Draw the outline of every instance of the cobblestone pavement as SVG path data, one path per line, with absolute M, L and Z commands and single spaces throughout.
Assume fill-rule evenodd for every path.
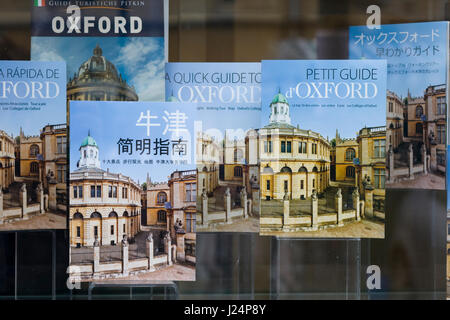
M 232 223 L 228 224 L 219 224 L 207 227 L 203 227 L 197 226 L 197 232 L 212 232 L 216 231 L 229 232 L 254 232 L 259 233 L 259 218 L 255 217 L 248 217 L 250 218 L 238 220 Z
M 19 230 L 24 230 L 47 229 L 66 229 L 67 225 L 67 218 L 65 214 L 57 214 L 48 212 L 42 215 L 33 216 L 27 220 L 20 220 L 9 223 L 5 223 L 0 226 L 0 231 Z
M 162 248 L 159 248 L 160 242 L 162 245 L 162 239 L 159 238 L 159 230 L 152 230 L 148 229 L 149 231 L 142 231 L 137 234 L 134 239 L 134 243 L 129 243 L 129 259 L 134 259 L 147 257 L 146 239 L 147 239 L 149 232 L 153 232 L 154 246 L 154 255 L 157 256 Z M 100 246 L 100 262 L 117 261 L 121 261 L 122 249 L 120 243 L 116 245 L 104 245 Z M 83 247 L 81 248 L 71 248 L 71 263 L 93 263 L 93 247 Z
M 135 281 L 141 283 L 156 281 L 195 281 L 196 274 L 195 267 L 190 265 L 180 264 L 174 264 L 171 266 L 167 266 L 153 272 L 148 272 L 126 277 L 122 277 L 118 279 L 102 280 L 101 283 L 120 283 L 127 282 L 129 283 Z
M 394 183 L 387 183 L 385 187 L 392 188 L 413 188 L 428 189 L 432 189 L 445 190 L 445 177 L 431 173 L 429 173 L 426 175 L 419 176 L 413 180 L 406 180 Z
M 384 238 L 384 223 L 378 221 L 366 220 L 357 221 L 348 223 L 341 227 L 330 227 L 322 230 L 314 231 L 308 231 L 286 232 L 281 231 L 275 232 L 262 232 L 261 235 L 267 235 L 283 237 L 301 237 L 314 238 L 318 237 L 331 238 L 378 238 Z

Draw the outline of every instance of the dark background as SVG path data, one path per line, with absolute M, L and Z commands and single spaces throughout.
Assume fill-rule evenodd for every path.
M 32 231 L 0 233 L 0 299 L 86 299 L 90 291 L 92 299 L 151 299 L 174 298 L 211 299 L 397 299 L 446 299 L 446 192 L 427 190 L 387 190 L 386 195 L 386 240 L 357 239 L 349 240 L 306 239 L 302 240 L 261 237 L 257 234 L 205 233 L 197 234 L 197 281 L 192 283 L 179 283 L 165 288 L 156 286 L 89 288 L 84 283 L 81 290 L 69 291 L 66 286 L 66 270 L 69 258 L 68 231 Z M 367 1 L 363 0 L 250 0 L 244 1 L 222 0 L 170 0 L 169 61 L 189 62 L 259 61 L 265 59 L 347 59 L 347 30 L 350 25 L 366 24 L 366 7 L 375 3 L 381 7 L 381 24 L 449 20 L 450 8 L 447 0 L 424 1 L 414 0 Z M 30 49 L 30 20 L 31 0 L 2 0 L 0 6 L 0 60 L 28 60 Z M 366 285 L 366 268 L 374 263 L 380 267 L 382 276 L 381 290 L 368 291 Z

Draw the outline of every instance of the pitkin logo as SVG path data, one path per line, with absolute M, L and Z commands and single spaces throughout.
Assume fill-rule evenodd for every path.
M 46 1 L 48 0 L 34 0 L 34 6 L 37 7 L 42 7 L 46 6 Z

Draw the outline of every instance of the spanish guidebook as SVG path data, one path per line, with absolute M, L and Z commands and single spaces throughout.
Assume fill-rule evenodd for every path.
M 196 152 L 198 176 L 197 199 L 197 230 L 209 232 L 259 232 L 259 174 L 257 158 L 257 136 L 255 130 L 260 123 L 261 97 L 261 80 L 260 63 L 167 63 L 166 68 L 166 101 L 193 102 L 197 103 L 196 140 Z
M 66 67 L 64 62 L 0 61 L 0 231 L 43 229 L 66 229 L 66 184 L 67 143 L 66 128 Z
M 70 136 L 70 210 L 69 217 L 70 249 L 70 261 L 69 276 L 72 281 L 89 281 L 104 279 L 111 283 L 151 282 L 156 280 L 175 281 L 195 281 L 196 247 L 196 176 L 194 136 L 195 103 L 138 102 L 71 101 Z
M 264 60 L 262 64 L 262 112 L 259 134 L 259 148 L 261 207 L 261 234 L 285 237 L 384 238 L 385 164 L 386 114 L 385 110 L 386 62 L 378 60 L 355 61 L 347 60 Z

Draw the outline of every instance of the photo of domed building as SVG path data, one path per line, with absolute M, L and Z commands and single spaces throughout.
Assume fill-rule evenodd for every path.
M 361 237 L 384 237 L 385 159 L 386 127 L 364 127 L 358 131 L 356 137 L 348 138 L 341 138 L 336 129 L 336 138 L 330 139 L 324 137 L 318 132 L 292 125 L 291 107 L 286 97 L 279 91 L 274 96 L 269 106 L 270 110 L 269 123 L 258 131 L 258 161 L 260 166 L 261 217 L 260 221 L 261 235 L 269 235 L 303 237 L 348 237 L 357 232 Z M 304 111 L 299 119 L 300 123 L 309 114 Z
M 89 59 L 82 63 L 77 72 L 68 80 L 67 87 L 67 100 L 73 100 L 109 101 L 138 101 L 138 96 L 133 86 L 130 86 L 118 71 L 114 64 L 104 57 L 102 48 L 98 44 L 93 50 L 93 55 Z
M 115 245 L 121 242 L 125 235 L 131 240 L 140 230 L 140 216 L 141 212 L 140 197 L 141 188 L 138 184 L 128 177 L 121 174 L 110 173 L 101 169 L 99 158 L 99 148 L 93 137 L 88 134 L 79 147 L 80 159 L 78 163 L 78 169 L 70 174 L 70 208 L 69 229 L 71 237 L 70 242 L 71 247 L 93 246 L 96 239 L 100 245 Z

